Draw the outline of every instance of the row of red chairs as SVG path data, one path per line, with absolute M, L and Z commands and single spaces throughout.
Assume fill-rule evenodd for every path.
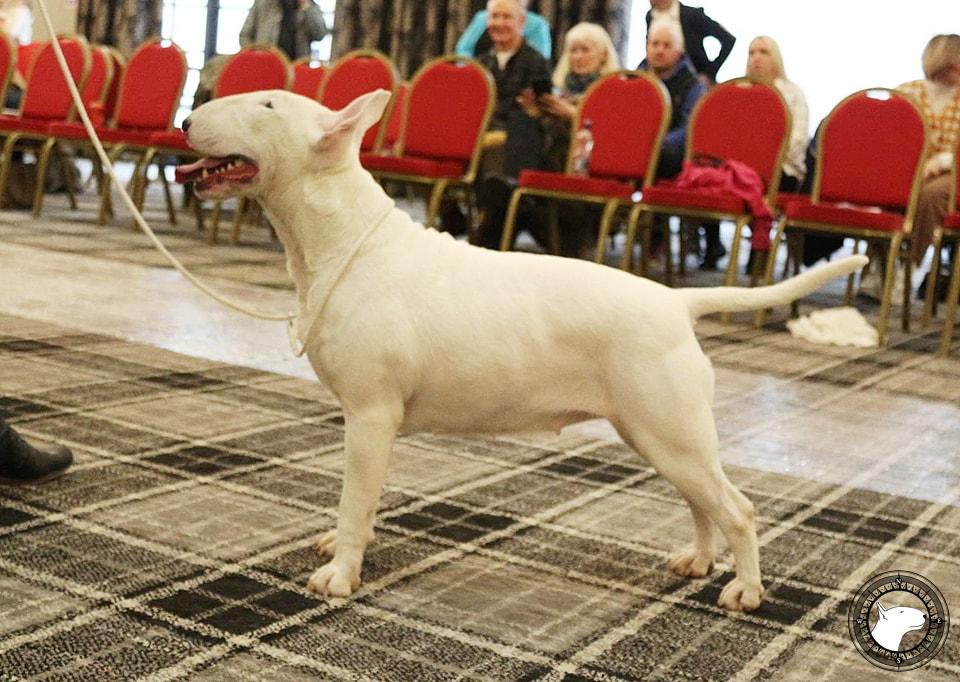
M 696 105 L 689 122 L 685 160 L 703 157 L 737 161 L 753 169 L 762 182 L 767 206 L 779 206 L 783 215 L 770 247 L 773 255 L 783 239 L 794 234 L 798 244 L 804 233 L 834 234 L 879 245 L 886 258 L 886 279 L 877 326 L 881 343 L 886 340 L 893 279 L 902 245 L 910 238 L 927 146 L 926 124 L 922 112 L 909 95 L 882 88 L 859 91 L 842 100 L 825 120 L 818 141 L 818 162 L 812 196 L 777 196 L 780 171 L 791 127 L 790 112 L 775 87 L 741 77 L 712 88 Z M 736 281 L 741 232 L 753 218 L 745 200 L 731 189 L 694 189 L 668 180 L 653 181 L 661 142 L 671 112 L 668 95 L 658 80 L 639 72 L 623 72 L 605 77 L 593 85 L 582 100 L 573 129 L 590 118 L 594 142 L 588 176 L 574 174 L 572 148 L 565 173 L 523 170 L 508 209 L 501 249 L 511 249 L 518 203 L 525 194 L 552 200 L 588 202 L 604 206 L 597 245 L 597 262 L 603 262 L 606 240 L 617 210 L 628 209 L 626 246 L 621 267 L 631 270 L 636 236 L 641 235 L 641 274 L 646 271 L 653 215 L 662 214 L 735 222 L 735 234 L 725 281 L 730 286 Z M 957 240 L 959 221 L 954 212 L 937 235 L 937 251 L 942 240 Z M 904 297 L 903 329 L 909 329 L 909 298 Z M 765 281 L 772 282 L 774 258 L 767 258 Z M 904 259 L 907 282 L 910 278 L 909 259 Z M 759 312 L 755 323 L 762 325 L 765 313 Z M 852 296 L 852 279 L 848 287 L 848 301 Z M 956 212 L 956 196 L 950 206 Z
M 763 182 L 766 202 L 783 210 L 782 226 L 773 239 L 772 253 L 787 234 L 807 232 L 833 233 L 880 244 L 886 253 L 887 277 L 878 325 L 882 343 L 885 339 L 896 259 L 911 230 L 927 139 L 923 115 L 909 96 L 883 88 L 856 92 L 836 106 L 823 125 L 812 197 L 777 197 L 777 185 L 791 125 L 790 112 L 774 87 L 748 79 L 735 79 L 712 89 L 696 106 L 688 127 L 686 158 L 705 156 L 738 161 L 752 168 Z M 653 182 L 660 144 L 671 115 L 668 95 L 659 80 L 640 72 L 620 72 L 595 82 L 582 101 L 573 128 L 590 118 L 595 142 L 588 176 L 574 174 L 572 148 L 565 173 L 524 171 L 510 204 L 501 249 L 511 248 L 517 204 L 524 193 L 563 201 L 584 201 L 604 206 L 596 258 L 602 263 L 606 239 L 618 209 L 629 209 L 623 267 L 631 269 L 636 237 L 641 236 L 641 272 L 646 272 L 652 216 L 657 213 L 735 222 L 735 234 L 726 280 L 735 283 L 741 232 L 753 217 L 743 199 L 731 193 L 681 188 L 669 181 Z M 440 201 L 450 187 L 470 188 L 474 182 L 495 97 L 491 76 L 476 61 L 450 56 L 429 61 L 416 73 L 399 104 L 396 96 L 378 126 L 371 127 L 362 143 L 361 163 L 378 178 L 430 185 L 426 225 L 435 224 Z M 181 50 L 170 42 L 152 41 L 141 46 L 126 65 L 103 50 L 99 62 L 121 66 L 115 109 L 97 129 L 115 157 L 130 150 L 138 154 L 140 172 L 159 154 L 192 154 L 181 133 L 170 129 L 187 67 Z M 262 89 L 295 87 L 337 110 L 360 95 L 380 87 L 397 93 L 395 71 L 386 57 L 370 50 L 350 53 L 329 68 L 302 62 L 292 70 L 283 55 L 269 46 L 243 49 L 226 63 L 214 89 L 214 98 Z M 86 133 L 73 121 L 63 78 L 48 46 L 32 56 L 23 105 L 17 116 L 0 116 L 0 134 L 6 135 L 0 179 L 2 191 L 13 147 L 21 139 L 44 140 L 40 166 L 45 167 L 47 153 L 59 140 L 82 141 Z M 95 68 L 90 48 L 82 38 L 61 38 L 72 74 L 90 100 L 109 98 L 109 67 Z M 950 221 L 936 235 L 937 243 L 956 238 Z M 768 258 L 766 281 L 771 282 L 774 258 Z M 904 328 L 909 322 L 909 299 L 904 300 Z M 34 210 L 38 214 L 43 189 L 38 189 Z M 143 183 L 136 195 L 142 203 Z

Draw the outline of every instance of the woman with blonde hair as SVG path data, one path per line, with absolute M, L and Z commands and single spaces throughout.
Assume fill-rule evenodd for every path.
M 932 37 L 922 53 L 922 65 L 925 78 L 902 84 L 897 89 L 914 97 L 927 120 L 930 149 L 930 154 L 923 167 L 923 179 L 910 241 L 913 262 L 919 265 L 932 241 L 933 232 L 941 223 L 946 212 L 951 183 L 950 172 L 960 137 L 960 34 L 942 34 Z
M 782 168 L 779 191 L 794 192 L 800 186 L 806 174 L 805 152 L 808 143 L 809 111 L 804 93 L 798 86 L 787 78 L 779 45 L 772 37 L 761 35 L 754 38 L 750 43 L 746 75 L 772 84 L 780 93 L 784 99 L 792 116 L 792 127 L 789 141 Z

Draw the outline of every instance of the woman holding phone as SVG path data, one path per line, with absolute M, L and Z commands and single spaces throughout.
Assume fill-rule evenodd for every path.
M 597 24 L 582 22 L 570 28 L 564 38 L 564 47 L 550 81 L 536 80 L 516 98 L 522 110 L 514 112 L 508 122 L 503 175 L 486 177 L 480 188 L 479 199 L 482 215 L 480 225 L 471 236 L 471 243 L 497 249 L 509 199 L 520 171 L 528 168 L 561 171 L 564 167 L 570 142 L 572 120 L 576 114 L 577 104 L 591 84 L 601 77 L 621 69 L 618 57 L 608 32 Z M 581 255 L 586 241 L 578 233 L 583 230 L 561 229 L 561 251 L 563 255 Z M 522 225 L 536 225 L 542 222 L 532 212 L 521 207 Z M 540 230 L 535 227 L 532 231 L 535 237 L 541 237 Z

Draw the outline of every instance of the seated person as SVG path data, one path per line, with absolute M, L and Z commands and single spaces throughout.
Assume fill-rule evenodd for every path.
M 524 89 L 517 98 L 522 110 L 513 113 L 509 119 L 504 154 L 504 164 L 501 175 L 489 175 L 483 187 L 484 222 L 473 238 L 473 242 L 493 249 L 498 247 L 507 205 L 517 177 L 522 169 L 528 168 L 563 171 L 571 138 L 571 125 L 577 111 L 577 104 L 589 87 L 600 77 L 619 70 L 619 60 L 611 39 L 604 28 L 596 24 L 582 22 L 571 28 L 564 38 L 564 48 L 552 77 L 553 92 L 545 90 L 550 81 L 534 82 L 537 92 L 532 88 Z M 588 222 L 582 211 L 565 209 L 563 215 L 565 225 L 561 231 L 561 255 L 581 255 L 589 236 L 582 227 Z
M 492 41 L 491 49 L 477 57 L 478 61 L 489 70 L 495 81 L 497 99 L 489 129 L 504 131 L 511 113 L 520 109 L 516 98 L 536 80 L 549 79 L 549 66 L 545 57 L 524 41 L 523 32 L 526 20 L 526 12 L 520 0 L 490 0 L 487 4 L 487 28 Z
M 487 52 L 492 45 L 492 40 L 487 29 L 488 15 L 487 10 L 482 10 L 475 13 L 467 27 L 455 46 L 456 55 L 473 58 Z M 550 27 L 546 19 L 537 13 L 527 11 L 526 16 L 526 21 L 523 32 L 523 39 L 546 58 L 550 59 L 552 52 L 552 43 Z M 528 4 L 528 0 L 521 0 L 521 4 L 525 10 Z
M 695 104 L 707 90 L 698 78 L 689 59 L 684 52 L 684 38 L 679 24 L 668 19 L 657 19 L 651 23 L 647 36 L 646 57 L 637 68 L 653 72 L 665 86 L 671 99 L 672 110 L 671 121 L 662 141 L 656 179 L 673 178 L 681 172 L 684 158 L 688 123 Z M 705 267 L 716 266 L 716 258 L 720 256 L 719 233 L 717 229 L 717 245 L 709 244 Z M 667 227 L 666 216 L 656 215 L 654 224 L 662 228 L 653 232 L 653 244 L 656 249 L 662 238 L 661 230 L 666 231 Z
M 792 117 L 792 127 L 789 141 L 783 162 L 779 188 L 780 192 L 797 192 L 806 175 L 806 164 L 805 157 L 809 136 L 809 110 L 804 93 L 798 86 L 786 77 L 783 60 L 777 42 L 769 36 L 758 36 L 750 42 L 746 75 L 772 84 L 782 95 Z

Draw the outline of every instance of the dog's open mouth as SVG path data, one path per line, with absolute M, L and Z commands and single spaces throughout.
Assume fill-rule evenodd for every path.
M 207 157 L 191 164 L 177 166 L 175 170 L 175 180 L 179 183 L 194 182 L 197 191 L 204 192 L 226 184 L 245 184 L 251 182 L 257 175 L 259 171 L 258 166 L 249 158 L 239 155 L 233 155 L 226 157 Z

